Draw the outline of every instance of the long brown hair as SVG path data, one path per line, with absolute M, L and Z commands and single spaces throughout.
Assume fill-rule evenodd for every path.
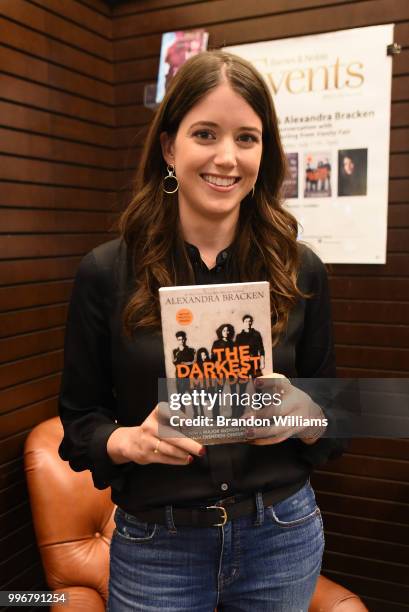
M 120 232 L 127 245 L 135 286 L 123 313 L 124 331 L 130 336 L 137 327 L 160 328 L 159 287 L 181 284 L 194 284 L 194 275 L 179 228 L 177 195 L 165 195 L 162 190 L 162 180 L 167 171 L 160 144 L 160 133 L 167 132 L 169 136 L 175 136 L 183 118 L 195 104 L 224 80 L 250 105 L 263 122 L 263 150 L 254 196 L 250 194 L 242 200 L 234 245 L 240 281 L 270 280 L 273 334 L 275 343 L 287 323 L 289 311 L 301 293 L 296 284 L 299 261 L 297 243 L 297 223 L 294 217 L 281 206 L 280 193 L 285 171 L 285 158 L 280 141 L 276 116 L 270 93 L 261 76 L 249 62 L 237 56 L 221 51 L 207 51 L 194 56 L 180 68 L 156 113 L 149 130 L 134 184 L 134 196 L 119 220 Z

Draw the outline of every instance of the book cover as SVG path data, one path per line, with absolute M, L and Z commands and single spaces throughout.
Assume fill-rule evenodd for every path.
M 203 29 L 195 29 L 197 30 L 168 32 L 162 35 L 160 58 L 156 95 L 156 104 L 161 102 L 170 83 L 180 67 L 191 57 L 207 49 L 208 38 L 209 34 Z
M 194 420 L 190 426 L 209 427 L 205 431 L 186 434 L 197 439 L 212 438 L 217 442 L 242 439 L 244 428 L 235 425 L 251 403 L 255 390 L 253 382 L 256 377 L 272 373 L 273 369 L 272 356 L 270 289 L 268 281 L 174 287 L 164 287 L 159 290 L 167 383 L 170 413 L 178 408 Z M 214 425 L 221 425 L 217 431 Z

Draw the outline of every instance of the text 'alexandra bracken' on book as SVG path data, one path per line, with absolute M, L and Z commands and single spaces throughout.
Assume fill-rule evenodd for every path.
M 169 416 L 184 434 L 207 443 L 233 442 L 245 438 L 244 413 L 248 416 L 252 406 L 256 392 L 254 381 L 256 377 L 273 372 L 272 354 L 270 296 L 269 282 L 242 283 L 165 287 L 159 289 L 166 374 L 166 385 Z M 173 413 L 178 410 L 178 419 Z

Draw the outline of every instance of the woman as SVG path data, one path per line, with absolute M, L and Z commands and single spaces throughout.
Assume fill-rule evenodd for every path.
M 357 196 L 366 195 L 367 191 L 366 179 L 367 173 L 367 149 L 358 149 L 354 150 L 339 151 L 339 171 L 338 196 Z
M 223 351 L 226 349 L 233 350 L 235 346 L 234 341 L 235 332 L 234 327 L 230 324 L 222 324 L 216 329 L 216 333 L 217 339 L 213 342 L 211 350 L 211 355 L 212 361 L 219 361 L 218 355 L 224 355 L 224 353 L 217 353 L 216 355 L 215 349 L 222 349 Z
M 204 446 L 189 438 L 160 436 L 156 406 L 158 379 L 165 378 L 158 295 L 159 286 L 270 280 L 275 370 L 289 376 L 316 377 L 333 376 L 334 367 L 327 281 L 324 266 L 311 251 L 296 244 L 297 222 L 281 205 L 279 195 L 284 173 L 284 159 L 271 98 L 262 78 L 247 61 L 219 51 L 202 53 L 189 60 L 178 72 L 152 122 L 138 171 L 135 194 L 120 221 L 121 238 L 97 247 L 82 260 L 75 283 L 67 324 L 64 373 L 59 407 L 65 431 L 59 454 L 76 470 L 91 469 L 96 488 L 112 487 L 112 499 L 118 506 L 115 531 L 111 545 L 109 612 L 152 611 L 231 610 L 278 611 L 307 610 L 320 569 L 323 546 L 322 522 L 308 478 L 313 465 L 324 462 L 334 449 L 334 443 L 299 427 L 297 439 L 291 437 L 294 432 L 276 428 L 273 436 L 253 439 L 251 443 Z M 296 414 L 300 406 L 292 401 L 281 408 Z
M 203 372 L 203 364 L 211 362 L 210 356 L 208 351 L 206 347 L 201 347 L 197 350 L 197 354 L 196 361 L 198 365 L 202 372 Z

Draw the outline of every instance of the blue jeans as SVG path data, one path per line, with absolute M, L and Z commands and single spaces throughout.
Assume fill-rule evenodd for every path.
M 166 526 L 138 522 L 136 518 L 118 509 L 115 516 L 116 526 L 111 544 L 110 573 L 108 611 L 113 612 L 213 612 L 215 608 L 227 612 L 306 612 L 320 572 L 324 543 L 322 520 L 311 485 L 307 482 L 299 491 L 279 503 L 263 508 L 261 494 L 256 494 L 257 513 L 228 522 L 224 527 L 201 528 L 197 527 L 174 527 L 171 511 Z

